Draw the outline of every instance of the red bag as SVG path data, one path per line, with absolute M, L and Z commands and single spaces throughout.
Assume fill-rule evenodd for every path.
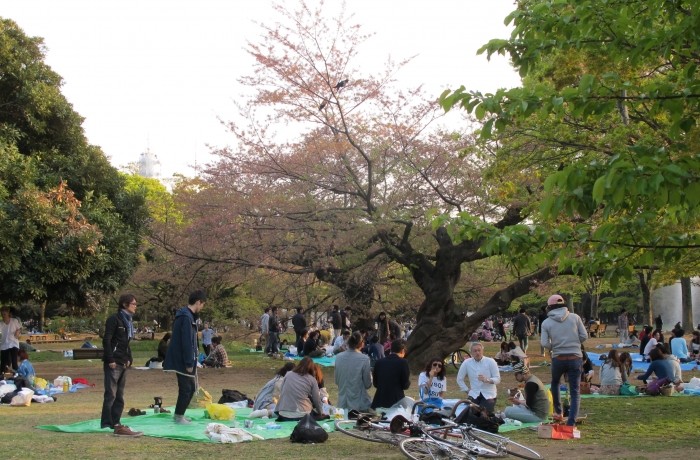
M 573 426 L 557 424 L 543 424 L 538 426 L 538 437 L 546 439 L 580 439 L 580 431 Z

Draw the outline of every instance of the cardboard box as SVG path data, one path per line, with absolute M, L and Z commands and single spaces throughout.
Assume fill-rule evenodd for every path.
M 556 424 L 543 424 L 538 426 L 538 437 L 545 439 L 581 439 L 581 432 L 575 427 Z

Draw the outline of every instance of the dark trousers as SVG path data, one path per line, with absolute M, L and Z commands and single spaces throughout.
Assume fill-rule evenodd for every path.
M 489 414 L 493 414 L 495 409 L 496 402 L 496 398 L 490 399 L 485 398 L 481 393 L 475 398 L 471 397 L 467 398 L 475 403 L 480 406 L 487 410 Z
M 113 428 L 120 424 L 120 420 L 124 406 L 124 392 L 126 381 L 126 366 L 118 363 L 114 369 L 110 368 L 108 364 L 104 363 L 104 394 L 101 418 L 101 428 Z
M 19 349 L 15 347 L 4 350 L 2 350 L 0 354 L 0 373 L 8 371 L 7 366 L 16 371 L 18 368 L 18 353 Z
M 562 406 L 560 398 L 560 382 L 563 375 L 567 375 L 570 403 L 569 413 L 567 425 L 575 425 L 575 421 L 578 413 L 580 402 L 580 384 L 582 372 L 582 358 L 566 356 L 567 357 L 553 357 L 551 365 L 552 377 L 551 390 L 555 414 L 562 414 Z
M 280 351 L 279 346 L 279 339 L 278 332 L 269 332 L 269 349 L 266 353 L 277 353 Z
M 208 344 L 202 344 L 203 350 L 205 355 L 208 356 L 211 352 L 211 344 L 207 345 Z
M 174 415 L 184 415 L 196 391 L 196 368 L 191 375 L 184 375 L 178 372 L 177 374 L 178 390 L 178 395 Z

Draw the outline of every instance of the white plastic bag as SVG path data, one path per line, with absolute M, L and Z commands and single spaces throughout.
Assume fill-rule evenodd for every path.
M 33 390 L 26 388 L 21 389 L 12 399 L 10 405 L 13 406 L 30 406 L 32 401 L 32 397 L 34 394 Z
M 247 441 L 252 441 L 254 438 L 259 439 L 264 439 L 257 435 L 253 435 L 246 431 L 239 428 L 232 428 L 222 424 L 216 423 L 211 423 L 207 425 L 205 433 L 209 438 L 211 440 L 215 442 L 226 443 L 235 443 Z
M 692 377 L 689 382 L 684 384 L 684 389 L 700 389 L 700 378 L 696 377 Z

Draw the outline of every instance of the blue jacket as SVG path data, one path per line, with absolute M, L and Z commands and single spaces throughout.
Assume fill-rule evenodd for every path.
M 175 319 L 173 323 L 172 334 L 163 364 L 163 369 L 175 371 L 183 373 L 187 373 L 186 368 L 196 369 L 198 349 L 198 344 L 196 318 L 193 312 L 187 307 L 182 307 L 176 312 Z

